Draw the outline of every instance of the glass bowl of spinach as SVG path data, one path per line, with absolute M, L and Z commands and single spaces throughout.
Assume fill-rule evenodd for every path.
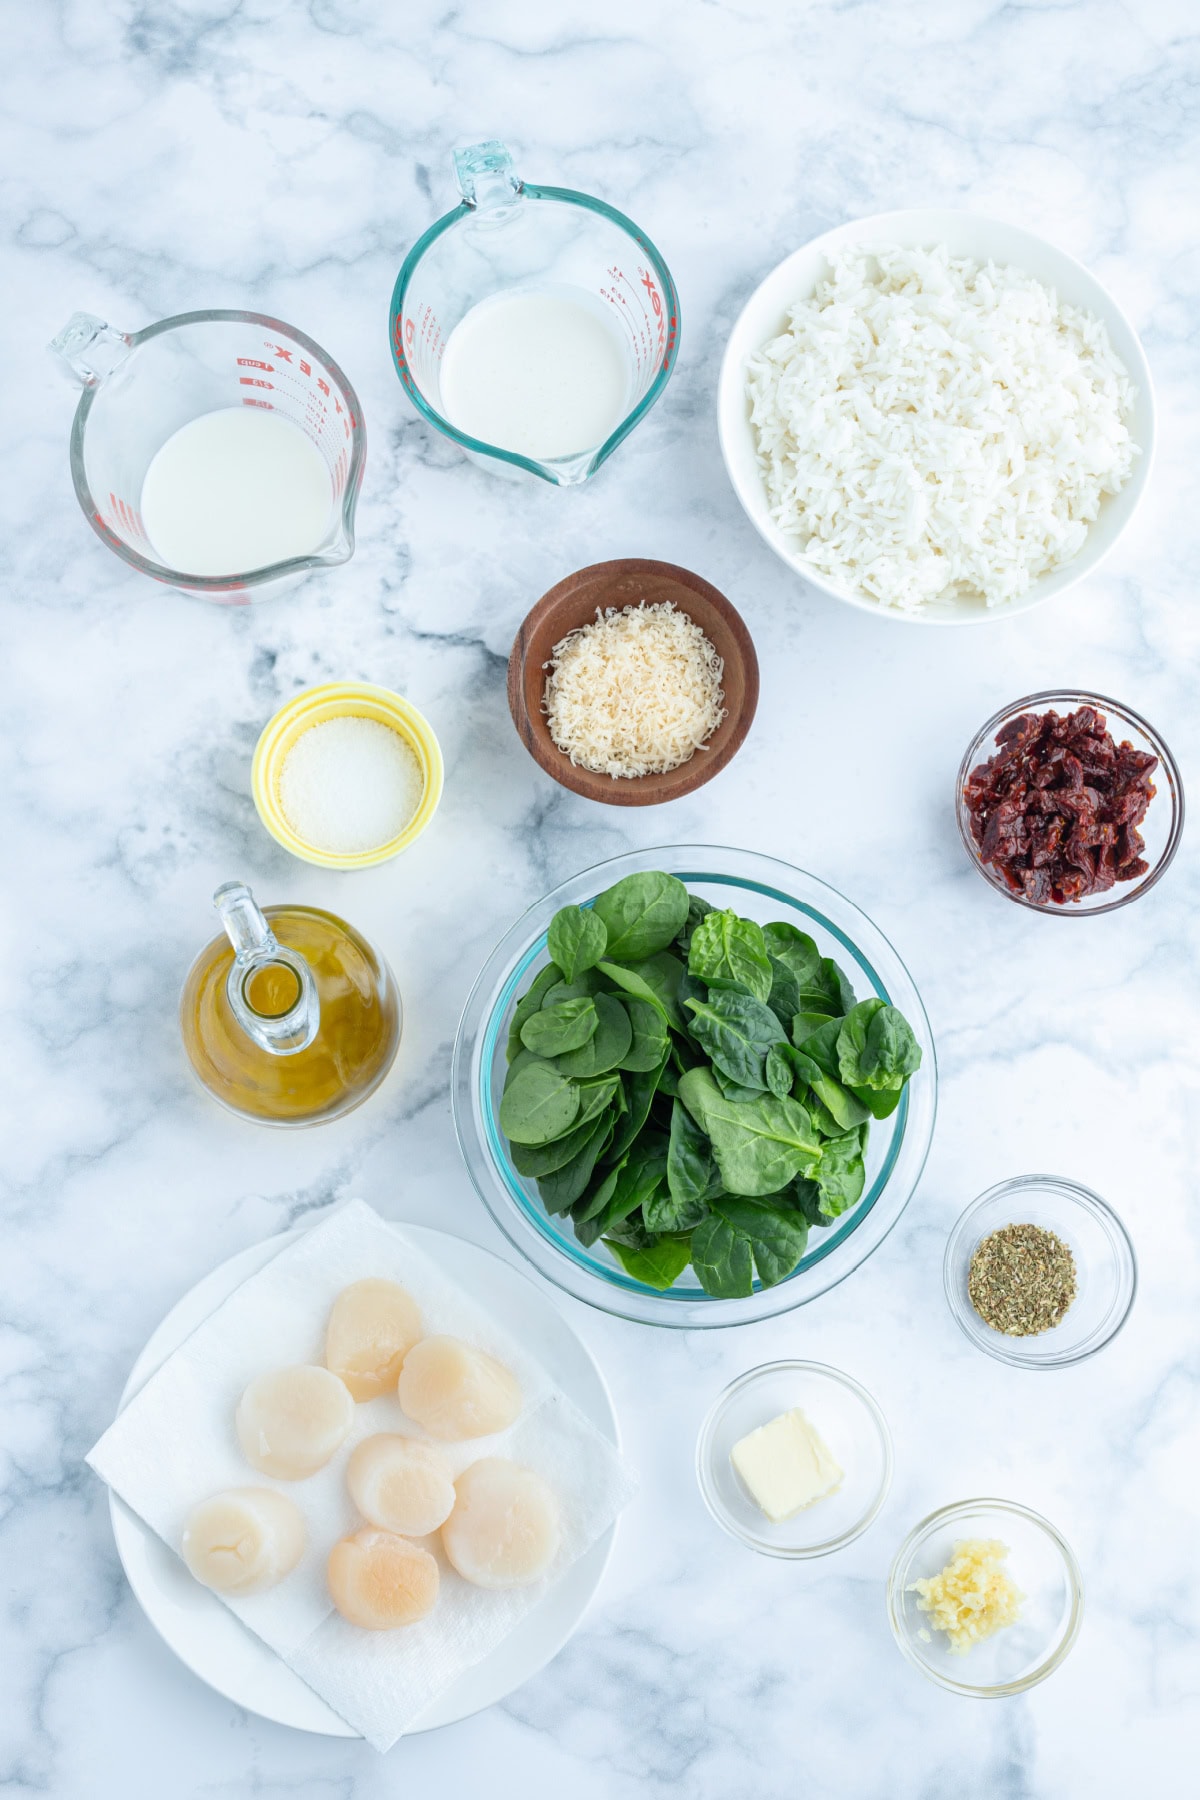
M 814 877 L 775 859 L 731 848 L 676 846 L 635 852 L 583 871 L 528 910 L 489 957 L 466 1004 L 453 1054 L 452 1100 L 459 1145 L 478 1192 L 509 1240 L 552 1282 L 589 1304 L 641 1322 L 686 1327 L 734 1325 L 801 1306 L 846 1277 L 883 1241 L 916 1187 L 930 1146 L 936 1109 L 936 1062 L 928 1020 L 912 979 L 888 940 L 855 905 Z

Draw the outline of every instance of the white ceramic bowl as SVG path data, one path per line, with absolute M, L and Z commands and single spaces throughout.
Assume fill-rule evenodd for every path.
M 779 557 L 814 587 L 830 597 L 891 620 L 914 624 L 961 625 L 1008 618 L 1058 594 L 1095 569 L 1128 525 L 1148 481 L 1154 452 L 1155 408 L 1150 371 L 1138 337 L 1120 307 L 1089 271 L 1061 250 L 1017 226 L 962 210 L 914 209 L 876 215 L 840 226 L 812 240 L 780 263 L 755 290 L 732 329 L 723 359 L 718 388 L 718 427 L 723 457 L 734 491 L 751 522 Z M 916 613 L 905 612 L 836 586 L 805 564 L 770 517 L 766 491 L 758 466 L 745 386 L 747 358 L 785 329 L 788 310 L 798 299 L 809 297 L 828 270 L 830 254 L 856 244 L 929 247 L 945 243 L 951 254 L 1015 267 L 1054 287 L 1063 300 L 1093 313 L 1105 324 L 1114 349 L 1138 390 L 1129 428 L 1141 451 L 1130 479 L 1118 495 L 1106 499 L 1080 551 L 1070 562 L 1036 580 L 1020 599 L 989 608 L 979 599 L 961 598 L 929 605 Z

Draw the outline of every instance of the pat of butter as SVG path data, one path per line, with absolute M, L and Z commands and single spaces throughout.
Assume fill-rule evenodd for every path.
M 794 1408 L 748 1434 L 734 1445 L 730 1460 L 753 1500 L 772 1523 L 780 1523 L 838 1488 L 843 1478 L 843 1471 L 801 1408 Z

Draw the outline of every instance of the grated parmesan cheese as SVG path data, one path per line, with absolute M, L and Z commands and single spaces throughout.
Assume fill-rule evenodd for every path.
M 934 1577 L 917 1579 L 909 1585 L 909 1591 L 918 1594 L 917 1606 L 928 1615 L 934 1628 L 946 1633 L 950 1652 L 962 1655 L 998 1630 L 1017 1622 L 1023 1597 L 1004 1567 L 1009 1547 L 999 1540 L 972 1539 L 955 1542 L 950 1562 Z
M 571 632 L 553 648 L 543 703 L 553 741 L 577 766 L 618 779 L 669 772 L 687 762 L 708 740 L 724 718 L 723 661 L 698 625 L 671 602 L 648 604 L 643 600 L 639 605 L 597 612 L 596 621 Z

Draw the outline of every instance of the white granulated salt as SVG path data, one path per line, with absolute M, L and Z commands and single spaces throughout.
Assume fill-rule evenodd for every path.
M 329 854 L 350 855 L 374 850 L 391 841 L 405 829 L 420 804 L 424 783 L 419 760 L 401 735 L 386 724 L 366 717 L 340 717 L 318 723 L 302 733 L 285 758 L 279 778 L 279 801 L 291 829 L 308 844 Z

